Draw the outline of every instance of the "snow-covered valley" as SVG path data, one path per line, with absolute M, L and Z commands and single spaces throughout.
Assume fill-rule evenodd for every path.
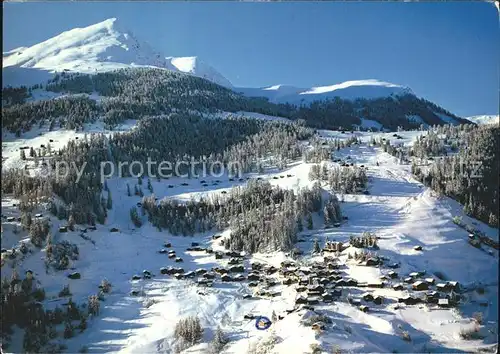
M 354 279 L 359 286 L 340 286 L 327 282 L 325 288 L 342 294 L 332 302 L 320 302 L 308 310 L 295 305 L 300 295 L 296 284 L 284 285 L 285 276 L 277 273 L 267 276 L 278 284 L 268 288 L 264 283 L 249 288 L 249 280 L 225 282 L 217 275 L 211 287 L 199 287 L 195 278 L 178 279 L 160 272 L 161 268 L 179 265 L 184 273 L 227 267 L 229 258 L 216 259 L 213 253 L 186 250 L 194 243 L 214 251 L 225 250 L 210 232 L 189 237 L 173 236 L 165 231 L 160 232 L 145 220 L 141 228 L 134 227 L 127 212 L 140 201 L 140 196 L 127 196 L 127 183 L 133 184 L 134 180 L 117 178 L 106 181 L 114 203 L 104 224 L 93 231 L 79 224 L 74 232 L 54 233 L 58 241 L 67 240 L 78 245 L 79 257 L 70 268 L 81 274 L 81 279 L 69 280 L 66 272 L 44 271 L 43 250 L 35 249 L 13 261 L 6 258 L 1 272 L 8 277 L 14 261 L 19 274 L 33 269 L 35 278 L 45 289 L 48 297 L 43 303 L 49 308 L 64 304 L 68 299 L 56 295 L 68 283 L 73 301 L 80 302 L 96 291 L 102 279 L 110 280 L 113 288 L 101 304 L 100 314 L 90 320 L 87 330 L 65 341 L 68 352 L 75 352 L 84 347 L 90 352 L 174 352 L 174 326 L 179 319 L 192 315 L 200 317 L 204 332 L 201 343 L 187 349 L 185 353 L 204 353 L 209 350 L 208 343 L 218 325 L 230 339 L 223 353 L 259 352 L 266 341 L 267 352 L 292 353 L 310 352 L 313 344 L 327 352 L 467 352 L 490 348 L 497 338 L 498 251 L 473 248 L 467 241 L 467 233 L 451 221 L 456 215 L 476 224 L 492 238 L 499 232 L 463 215 L 461 206 L 447 197 L 439 197 L 412 177 L 408 165 L 400 165 L 395 158 L 365 143 L 336 152 L 335 156 L 366 167 L 369 179 L 368 195 L 343 195 L 342 212 L 348 219 L 339 228 L 323 229 L 317 219 L 314 229 L 300 232 L 298 247 L 305 253 L 296 261 L 298 267 L 309 267 L 311 263 L 323 260 L 323 256 L 311 254 L 314 239 L 323 245 L 326 240 L 349 243 L 349 237 L 372 231 L 379 238 L 377 254 L 386 260 L 383 265 L 374 267 L 360 265 L 348 256 L 358 250 L 350 246 L 337 256 L 340 279 Z M 229 181 L 228 176 L 204 178 L 209 187 L 203 187 L 196 178 L 186 181 L 180 178 L 151 182 L 156 198 L 168 197 L 186 201 L 220 193 L 259 177 L 283 188 L 296 190 L 312 185 L 308 176 L 311 165 L 298 160 L 284 170 L 248 175 L 241 181 Z M 432 303 L 406 304 L 397 302 L 406 295 L 422 296 L 427 292 L 411 290 L 417 276 L 399 290 L 392 288 L 413 272 L 423 272 L 437 284 L 446 280 L 459 282 L 461 300 L 458 308 L 441 308 Z M 2 196 L 2 248 L 14 248 L 27 238 L 25 230 L 13 235 L 13 227 L 19 223 L 8 218 L 19 217 L 12 198 Z M 281 269 L 280 263 L 291 258 L 285 254 L 273 252 L 243 256 L 245 278 L 255 261 Z M 259 331 L 246 315 L 271 317 L 274 311 L 280 318 L 266 331 Z M 481 340 L 464 340 L 459 333 L 477 326 L 472 314 L 482 312 Z M 319 330 L 303 323 L 313 313 L 327 315 L 332 320 Z M 178 264 L 160 252 L 166 242 L 184 262 Z M 366 292 L 384 297 L 380 305 L 362 299 Z M 41 210 L 43 217 L 50 217 L 54 230 L 66 223 Z M 344 137 L 351 134 L 323 130 L 322 137 Z M 410 145 L 419 132 L 401 132 Z M 271 289 L 272 297 L 255 295 L 260 289 Z M 19 348 L 21 338 L 14 335 L 11 348 Z M 362 312 L 354 299 L 369 307 L 368 313 Z M 143 269 L 153 273 L 152 279 L 142 279 Z M 378 288 L 382 276 L 386 276 L 385 287 Z M 371 139 L 370 133 L 359 132 L 363 139 Z M 395 278 L 387 276 L 391 270 L 398 272 Z M 399 264 L 396 270 L 387 266 L 393 263 Z M 130 280 L 139 273 L 141 280 Z M 228 230 L 221 234 L 223 239 L 229 234 Z
M 498 269 L 499 251 L 498 182 L 498 115 L 462 118 L 414 93 L 410 87 L 376 79 L 353 80 L 321 86 L 303 87 L 276 85 L 254 88 L 236 87 L 212 66 L 196 56 L 169 56 L 135 37 L 116 17 L 84 27 L 74 28 L 34 45 L 16 48 L 3 53 L 1 268 L 0 300 L 2 324 L 0 339 L 2 354 L 23 352 L 216 354 L 429 353 L 498 353 Z M 175 163 L 174 174 L 158 176 L 162 162 Z

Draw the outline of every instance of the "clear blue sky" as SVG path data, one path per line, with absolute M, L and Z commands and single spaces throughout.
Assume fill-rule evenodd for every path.
M 342 81 L 373 78 L 409 86 L 417 94 L 437 103 L 459 115 L 498 114 L 500 42 L 498 12 L 492 4 L 466 2 L 418 3 L 318 2 L 314 3 L 184 2 L 169 3 L 161 2 L 95 2 L 4 3 L 3 50 L 8 50 L 21 46 L 30 46 L 74 27 L 83 27 L 114 16 L 140 39 L 144 40 L 168 56 L 197 56 L 213 66 L 236 86 L 255 87 L 278 84 L 287 84 L 304 87 L 334 84 Z

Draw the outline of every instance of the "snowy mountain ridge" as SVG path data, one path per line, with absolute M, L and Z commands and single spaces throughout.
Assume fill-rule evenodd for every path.
M 249 96 L 267 97 L 271 102 L 301 104 L 336 97 L 351 99 L 362 97 L 367 99 L 412 93 L 411 89 L 391 83 L 372 79 L 366 80 L 347 81 L 339 84 L 306 88 L 284 85 L 276 85 L 260 88 L 234 88 L 230 81 L 212 67 L 195 56 L 183 57 L 166 56 L 153 48 L 145 42 L 139 40 L 114 17 L 83 28 L 75 28 L 30 47 L 20 47 L 3 53 L 3 86 L 33 85 L 48 80 L 56 72 L 64 71 L 90 74 L 123 68 L 145 66 L 162 68 L 201 77 Z
M 188 74 L 206 79 L 220 85 L 228 88 L 232 88 L 233 86 L 229 80 L 212 67 L 206 63 L 195 56 L 190 57 L 168 57 L 166 58 L 178 71 L 183 72 Z
M 480 125 L 485 124 L 499 124 L 499 120 L 500 116 L 496 115 L 477 115 L 479 116 L 475 116 L 467 117 L 466 119 Z
M 365 80 L 358 80 L 348 81 L 332 85 L 307 88 L 301 88 L 285 85 L 277 85 L 269 87 L 259 88 L 239 88 L 236 90 L 248 96 L 259 96 L 268 98 L 271 102 L 278 103 L 292 103 L 296 104 L 309 103 L 318 100 L 330 99 L 335 97 L 352 100 L 358 98 L 364 98 L 369 99 L 406 94 L 414 94 L 410 88 L 395 84 L 374 79 L 369 79 Z
M 165 59 L 163 55 L 150 47 L 147 43 L 138 41 L 130 32 L 123 29 L 119 22 L 114 17 L 102 22 L 83 28 L 76 28 L 62 33 L 52 38 L 28 48 L 21 48 L 4 58 L 3 68 L 14 66 L 26 68 L 34 68 L 51 71 L 69 70 L 84 73 L 91 73 L 131 66 L 154 66 L 174 70 L 176 69 Z
M 167 57 L 162 53 L 154 49 L 145 42 L 138 40 L 131 32 L 126 30 L 115 17 L 87 27 L 72 29 L 31 47 L 22 47 L 3 53 L 3 72 L 7 74 L 4 79 L 4 86 L 32 85 L 38 82 L 40 75 L 33 76 L 27 73 L 34 73 L 33 69 L 40 72 L 53 73 L 57 71 L 65 71 L 89 74 L 130 67 L 148 66 L 183 72 L 205 78 L 223 86 L 232 87 L 231 83 L 213 68 L 194 57 L 179 58 Z

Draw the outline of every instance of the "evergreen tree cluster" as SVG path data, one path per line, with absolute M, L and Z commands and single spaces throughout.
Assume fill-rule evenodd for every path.
M 321 189 L 317 183 L 311 190 L 303 189 L 296 195 L 291 191 L 274 187 L 267 181 L 250 180 L 247 186 L 234 188 L 224 197 L 217 195 L 211 196 L 209 200 L 203 199 L 182 203 L 172 199 L 165 198 L 157 203 L 153 194 L 142 199 L 142 207 L 145 211 L 150 222 L 160 229 L 166 229 L 173 234 L 191 235 L 213 229 L 222 230 L 229 227 L 232 235 L 226 240 L 224 245 L 227 249 L 245 251 L 250 253 L 268 250 L 290 250 L 295 242 L 298 229 L 304 218 L 312 221 L 311 212 L 321 213 L 323 205 Z M 331 200 L 326 209 L 333 215 L 338 215 L 340 211 L 339 205 L 330 207 Z
M 368 180 L 365 169 L 357 166 L 344 166 L 340 167 L 334 166 L 328 169 L 326 165 L 315 164 L 311 166 L 309 174 L 310 180 L 315 180 L 326 181 L 332 191 L 344 194 L 352 194 L 359 193 L 366 189 Z
M 325 226 L 329 227 L 336 223 L 342 222 L 342 214 L 339 201 L 336 195 L 331 195 L 329 199 L 325 203 L 323 213 L 325 224 Z
M 23 346 L 25 352 L 33 353 L 38 352 L 45 352 L 45 348 L 51 347 L 51 340 L 55 340 L 58 335 L 56 326 L 64 324 L 63 338 L 72 338 L 75 329 L 85 330 L 87 326 L 87 316 L 100 307 L 89 299 L 89 306 L 79 306 L 70 298 L 64 310 L 57 305 L 54 310 L 45 309 L 41 302 L 45 299 L 45 291 L 41 288 L 37 288 L 32 273 L 28 272 L 25 278 L 21 278 L 14 268 L 10 279 L 2 278 L 0 289 L 1 327 L 2 346 L 4 350 L 10 341 L 14 326 L 24 329 Z
M 324 139 L 314 136 L 310 140 L 311 148 L 303 150 L 303 159 L 305 162 L 320 163 L 320 162 L 330 160 L 334 151 L 338 151 L 342 149 L 361 144 L 361 141 L 357 137 L 353 136 L 346 139 Z
M 443 123 L 437 114 L 444 114 L 454 119 L 460 123 L 466 124 L 468 121 L 462 118 L 456 116 L 433 103 L 410 94 L 396 96 L 371 99 L 360 98 L 353 100 L 344 100 L 337 97 L 327 100 L 313 102 L 309 105 L 304 105 L 295 108 L 295 110 L 286 116 L 295 119 L 302 119 L 306 121 L 309 126 L 320 129 L 329 129 L 333 130 L 352 129 L 361 125 L 361 117 L 379 122 L 386 128 L 395 131 L 400 127 L 406 129 L 417 129 L 420 124 L 408 119 L 409 116 L 418 115 L 426 123 L 430 125 L 438 125 Z
M 96 101 L 84 96 L 69 96 L 56 99 L 30 102 L 22 104 L 17 104 L 6 107 L 2 107 L 2 128 L 6 129 L 17 134 L 31 130 L 35 124 L 45 121 L 49 121 L 52 128 L 56 119 L 59 121 L 59 126 L 69 129 L 78 129 L 83 127 L 83 123 L 95 121 L 101 111 Z
M 458 144 L 460 148 L 457 154 L 437 158 L 429 169 L 424 170 L 415 164 L 412 165 L 412 171 L 419 180 L 439 193 L 446 195 L 456 200 L 464 206 L 464 211 L 469 215 L 495 227 L 499 227 L 498 214 L 499 206 L 498 183 L 500 157 L 498 148 L 500 141 L 500 129 L 498 125 L 480 126 L 472 128 L 465 128 L 467 133 L 461 138 L 465 139 Z
M 385 128 L 396 130 L 399 126 L 407 129 L 418 128 L 418 124 L 406 118 L 412 115 L 419 115 L 428 125 L 443 124 L 437 114 L 445 114 L 463 123 L 467 122 L 430 102 L 412 95 L 371 99 L 342 100 L 338 97 L 328 100 L 317 101 L 307 105 L 275 104 L 262 97 L 247 97 L 204 79 L 182 73 L 152 68 L 130 68 L 90 75 L 82 74 L 59 74 L 46 85 L 46 89 L 54 92 L 76 94 L 87 94 L 96 93 L 103 96 L 98 104 L 86 96 L 71 96 L 40 102 L 25 103 L 19 97 L 23 94 L 14 94 L 12 88 L 9 100 L 18 103 L 3 109 L 4 121 L 3 126 L 14 132 L 28 131 L 37 120 L 60 117 L 62 126 L 73 129 L 81 127 L 83 123 L 101 116 L 106 125 L 110 128 L 127 119 L 140 119 L 147 116 L 154 116 L 182 111 L 187 112 L 193 111 L 211 113 L 218 111 L 234 112 L 247 111 L 290 118 L 294 120 L 303 120 L 311 127 L 325 129 L 351 129 L 362 124 L 359 116 L 380 122 Z M 69 103 L 78 107 L 67 107 Z
M 13 87 L 9 86 L 2 89 L 2 106 L 4 107 L 17 104 L 23 104 L 28 97 L 29 99 L 29 94 L 27 86 Z
M 175 325 L 174 334 L 174 338 L 178 341 L 177 345 L 176 352 L 179 352 L 197 343 L 202 339 L 203 333 L 203 329 L 200 321 L 198 317 L 194 316 L 190 316 L 179 320 L 180 321 Z
M 168 161 L 174 163 L 178 161 L 191 161 L 191 157 L 198 163 L 196 173 L 203 168 L 201 162 L 206 162 L 207 172 L 214 163 L 223 162 L 227 168 L 233 161 L 239 164 L 233 164 L 235 168 L 240 167 L 241 171 L 228 171 L 234 174 L 238 172 L 257 171 L 260 159 L 272 156 L 277 164 L 285 162 L 300 156 L 299 141 L 311 137 L 314 133 L 312 129 L 296 124 L 290 124 L 279 122 L 237 118 L 229 119 L 209 119 L 196 115 L 171 114 L 167 116 L 146 118 L 140 122 L 138 127 L 132 132 L 115 134 L 110 140 L 112 155 L 115 161 L 140 161 L 145 167 L 148 158 L 152 161 Z M 190 172 L 188 166 L 179 166 L 181 175 Z M 128 169 L 124 169 L 123 175 L 127 175 Z M 154 165 L 151 169 L 157 174 Z

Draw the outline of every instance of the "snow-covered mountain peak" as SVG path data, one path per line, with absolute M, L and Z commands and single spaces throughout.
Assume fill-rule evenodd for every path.
M 209 80 L 215 83 L 229 88 L 233 87 L 230 81 L 212 67 L 194 55 L 189 57 L 167 57 L 166 60 L 170 62 L 176 69 L 182 72 Z
M 500 116 L 496 115 L 480 115 L 476 116 L 473 116 L 465 118 L 472 122 L 480 125 L 489 124 L 499 124 L 499 120 Z
M 147 43 L 138 41 L 132 33 L 126 30 L 116 18 L 111 18 L 96 24 L 81 28 L 76 28 L 62 33 L 52 38 L 28 48 L 22 48 L 4 58 L 3 68 L 14 66 L 24 68 L 34 68 L 51 72 L 65 70 L 86 73 L 91 73 L 125 67 L 132 65 L 139 66 L 153 66 L 170 69 L 174 68 L 164 59 L 164 55 L 152 49 Z
M 150 66 L 182 72 L 207 79 L 225 87 L 232 88 L 232 83 L 212 67 L 196 57 L 167 57 L 162 53 L 152 48 L 145 42 L 139 40 L 116 18 L 110 18 L 101 22 L 85 27 L 72 29 L 31 47 L 21 47 L 3 53 L 4 86 L 33 85 L 47 80 L 55 72 L 66 71 L 84 73 L 93 73 L 137 66 Z

